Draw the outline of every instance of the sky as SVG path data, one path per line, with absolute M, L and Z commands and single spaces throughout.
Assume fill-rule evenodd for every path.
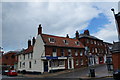
M 66 1 L 68 2 L 60 1 L 61 2 L 48 1 L 42 2 L 44 1 L 38 2 L 11 2 L 7 1 L 5 2 L 0 3 L 0 8 L 2 8 L 2 10 L 0 13 L 0 17 L 2 17 L 0 20 L 0 21 L 2 24 L 1 30 L 0 33 L 3 35 L 0 35 L 1 39 L 0 45 L 3 47 L 4 51 L 17 50 L 19 50 L 23 48 L 27 48 L 27 43 L 28 39 L 32 39 L 32 37 L 36 37 L 37 35 L 37 31 L 39 24 L 41 24 L 43 29 L 43 33 L 48 34 L 59 36 L 66 37 L 66 33 L 67 35 L 68 33 L 71 38 L 75 37 L 75 33 L 77 29 L 80 32 L 78 33 L 83 33 L 83 31 L 87 29 L 89 30 L 91 35 L 103 40 L 104 42 L 108 42 L 112 43 L 113 41 L 117 41 L 117 33 L 116 26 L 113 14 L 111 11 L 111 7 L 115 9 L 115 13 L 118 13 L 118 4 L 117 0 L 116 2 L 96 2 L 92 1 L 84 2 L 85 1 L 79 2 L 72 2 Z M 2 3 L 2 7 L 1 5 Z

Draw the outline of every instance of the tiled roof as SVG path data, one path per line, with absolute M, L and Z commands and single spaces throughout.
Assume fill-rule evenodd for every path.
M 66 47 L 79 48 L 84 48 L 83 44 L 81 42 L 80 43 L 78 39 L 75 39 L 63 37 L 55 36 L 46 34 L 42 34 L 43 42 L 44 40 L 45 45 L 52 46 L 62 47 Z M 51 43 L 49 40 L 49 38 L 52 38 L 56 41 Z M 68 43 L 67 45 L 64 41 L 65 39 Z M 76 44 L 76 42 L 79 42 L 79 45 Z
M 29 46 L 29 48 L 25 49 L 23 53 L 28 53 L 33 52 L 33 46 Z
M 86 37 L 87 38 L 95 39 L 99 40 L 101 40 L 96 37 L 89 35 L 84 34 L 80 34 L 79 37 L 80 38 Z

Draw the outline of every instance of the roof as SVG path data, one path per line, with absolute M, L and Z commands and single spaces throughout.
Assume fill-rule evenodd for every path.
M 101 40 L 96 37 L 89 35 L 84 34 L 80 34 L 79 37 L 80 38 L 85 38 L 83 37 L 94 39 L 99 40 Z
M 32 45 L 30 46 L 26 49 L 25 48 L 24 53 L 28 53 L 33 52 L 33 46 Z
M 64 47 L 78 48 L 84 48 L 83 44 L 77 39 L 68 38 L 64 37 L 55 36 L 46 34 L 42 34 L 43 42 L 44 40 L 45 45 L 50 46 Z M 51 38 L 53 38 L 55 41 L 51 43 L 49 40 Z M 65 39 L 68 43 L 67 45 L 64 41 Z M 76 43 L 77 41 L 79 44 L 78 46 Z

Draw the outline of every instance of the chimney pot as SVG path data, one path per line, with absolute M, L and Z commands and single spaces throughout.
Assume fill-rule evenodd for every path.
M 42 34 L 42 29 L 41 24 L 39 24 L 38 31 L 38 35 L 41 34 Z
M 31 40 L 28 40 L 28 49 L 31 45 Z

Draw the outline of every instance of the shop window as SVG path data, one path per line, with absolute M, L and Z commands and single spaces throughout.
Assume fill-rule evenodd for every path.
M 59 66 L 64 66 L 64 59 L 63 61 L 59 61 Z

